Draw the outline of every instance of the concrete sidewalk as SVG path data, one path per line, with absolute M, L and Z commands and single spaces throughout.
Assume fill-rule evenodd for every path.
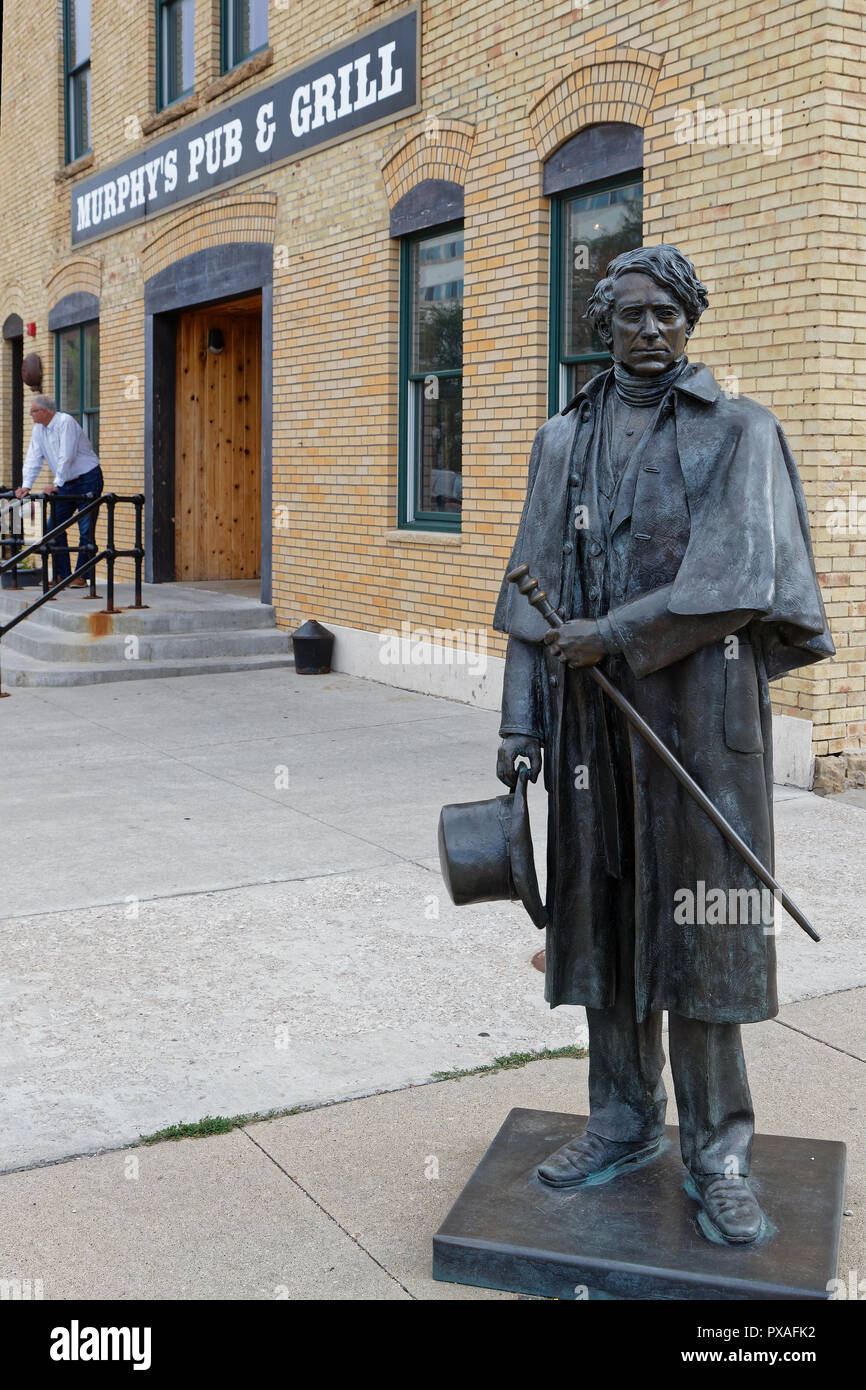
M 172 1123 L 330 1101 L 428 1080 L 435 1072 L 488 1063 L 495 1057 L 586 1041 L 582 1009 L 548 1010 L 531 958 L 544 942 L 519 906 L 500 903 L 456 910 L 443 890 L 434 843 L 442 802 L 494 796 L 497 715 L 347 677 L 303 678 L 289 670 L 82 689 L 21 691 L 0 705 L 4 771 L 0 812 L 6 830 L 0 999 L 0 1171 L 123 1144 Z M 781 996 L 787 1002 L 866 983 L 864 808 L 781 789 L 777 810 L 778 875 L 825 937 L 817 947 L 789 922 L 779 938 Z M 532 788 L 534 827 L 543 866 L 544 804 L 540 788 Z
M 588 1062 L 566 1059 L 406 1089 L 249 1126 L 215 1138 L 162 1143 L 5 1175 L 0 1182 L 0 1278 L 39 1281 L 45 1299 L 514 1299 L 516 1295 L 433 1282 L 430 1274 L 431 1238 L 511 1107 L 586 1113 Z M 779 1020 L 745 1029 L 751 1083 L 761 1131 L 844 1140 L 848 1146 L 848 1189 L 839 1262 L 839 1277 L 866 1270 L 864 1199 L 866 1038 L 863 989 L 787 1007 Z
M 0 1277 L 42 1278 L 48 1297 L 89 1290 L 97 1296 L 272 1297 L 279 1286 L 300 1297 L 456 1296 L 428 1280 L 431 1234 L 512 1104 L 579 1112 L 585 1108 L 585 1062 L 560 1061 L 425 1087 L 433 1074 L 586 1040 L 582 1009 L 548 1010 L 532 956 L 544 942 L 519 907 L 505 903 L 455 909 L 442 888 L 434 842 L 440 805 L 496 795 L 497 715 L 343 676 L 304 678 L 283 670 L 76 689 L 18 691 L 0 706 L 3 766 L 0 811 L 5 832 L 0 1011 Z M 779 788 L 776 812 L 779 878 L 824 935 L 817 947 L 788 921 L 778 938 L 783 1019 L 745 1030 L 761 1129 L 840 1138 L 851 1144 L 852 1210 L 860 1177 L 863 998 L 866 974 L 864 806 Z M 123 1151 L 138 1136 L 181 1121 L 324 1105 L 220 1138 Z M 544 803 L 538 787 L 531 798 L 539 866 L 543 865 Z M 423 1176 L 427 1156 L 439 1157 L 439 1179 Z M 119 1150 L 40 1169 L 74 1154 Z

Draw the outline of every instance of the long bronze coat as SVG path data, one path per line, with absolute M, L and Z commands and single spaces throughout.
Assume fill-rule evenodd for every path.
M 612 520 L 625 556 L 623 591 L 607 616 L 624 654 L 609 668 L 629 698 L 768 868 L 773 869 L 771 713 L 767 683 L 788 671 L 834 654 L 812 558 L 806 503 L 793 458 L 778 421 L 767 409 L 747 398 L 728 399 L 705 366 L 693 363 L 675 383 L 669 421 L 668 472 L 652 465 L 638 469 Z M 544 743 L 545 781 L 549 796 L 546 998 L 551 1002 L 606 1007 L 614 1003 L 617 913 L 634 912 L 638 1017 L 661 1008 L 708 1021 L 738 1023 L 770 1018 L 777 1012 L 774 938 L 765 921 L 718 925 L 676 921 L 680 890 L 701 891 L 760 890 L 761 884 L 637 734 L 610 736 L 603 696 L 585 671 L 565 670 L 541 642 L 548 627 L 524 597 L 503 581 L 493 626 L 509 634 L 501 732 L 533 735 Z M 609 373 L 592 378 L 569 409 L 541 426 L 532 448 L 526 501 L 508 569 L 526 561 L 563 616 L 581 616 L 574 609 L 573 484 L 580 480 Z M 610 894 L 613 847 L 607 803 L 627 778 L 634 807 L 633 842 L 626 847 L 635 882 L 634 905 Z M 589 769 L 589 789 L 574 789 L 574 756 Z M 644 451 L 649 459 L 661 441 L 651 438 Z M 736 658 L 731 660 L 730 632 L 737 631 Z

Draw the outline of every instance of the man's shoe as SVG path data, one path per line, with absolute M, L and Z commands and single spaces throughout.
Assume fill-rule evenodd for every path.
M 698 1175 L 692 1173 L 693 1195 L 697 1195 L 703 1209 L 698 1218 L 705 1235 L 717 1234 L 729 1243 L 749 1243 L 756 1240 L 764 1228 L 764 1215 L 745 1177 L 728 1177 L 722 1174 Z
M 661 1137 L 650 1141 L 624 1142 L 612 1141 L 588 1131 L 560 1148 L 537 1168 L 538 1178 L 547 1185 L 559 1189 L 572 1189 L 587 1185 L 597 1185 L 610 1180 L 624 1169 L 648 1159 L 657 1153 L 661 1145 Z
M 80 577 L 78 578 L 73 578 L 70 583 L 69 587 L 80 588 L 85 588 L 89 587 L 89 583 L 87 579 Z

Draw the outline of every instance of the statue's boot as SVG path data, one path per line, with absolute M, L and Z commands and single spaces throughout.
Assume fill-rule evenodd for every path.
M 607 1182 L 620 1172 L 655 1155 L 661 1146 L 661 1136 L 649 1141 L 625 1142 L 613 1141 L 588 1131 L 562 1146 L 537 1168 L 538 1177 L 546 1184 L 557 1189 L 567 1189 Z
M 749 1243 L 757 1239 L 764 1227 L 764 1214 L 745 1177 L 728 1177 L 722 1174 L 702 1175 L 691 1173 L 690 1192 L 697 1197 L 702 1207 L 698 1220 L 705 1235 L 718 1236 L 729 1243 Z

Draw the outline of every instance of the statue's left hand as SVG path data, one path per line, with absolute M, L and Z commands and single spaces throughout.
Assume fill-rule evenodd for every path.
M 545 644 L 553 649 L 560 661 L 574 667 L 582 667 L 596 665 L 606 654 L 607 650 L 602 639 L 598 623 L 592 619 L 575 619 L 548 633 L 544 639 Z

